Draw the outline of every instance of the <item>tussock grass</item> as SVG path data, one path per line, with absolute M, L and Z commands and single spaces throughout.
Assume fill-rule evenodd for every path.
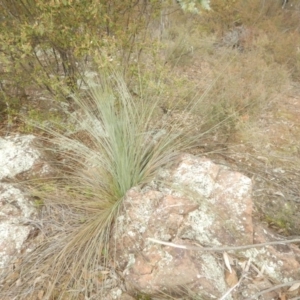
M 119 210 L 124 196 L 130 188 L 151 181 L 159 168 L 173 161 L 179 153 L 199 144 L 203 133 L 199 132 L 197 136 L 191 137 L 189 133 L 194 124 L 185 127 L 179 126 L 179 122 L 161 121 L 157 129 L 153 123 L 153 116 L 159 104 L 159 99 L 133 100 L 122 78 L 116 75 L 101 77 L 100 81 L 89 84 L 90 94 L 74 98 L 78 107 L 77 114 L 73 116 L 73 127 L 77 132 L 71 133 L 61 126 L 55 129 L 44 128 L 51 138 L 48 142 L 52 145 L 50 150 L 52 154 L 61 160 L 58 166 L 62 176 L 42 184 L 42 188 L 34 191 L 35 196 L 43 199 L 46 215 L 52 214 L 53 218 L 41 226 L 41 231 L 45 230 L 44 239 L 39 247 L 27 257 L 18 270 L 18 276 L 14 279 L 6 278 L 6 286 L 0 297 L 11 297 L 17 294 L 19 299 L 32 299 L 39 293 L 43 294 L 44 299 L 81 299 L 78 297 L 100 297 L 103 283 L 99 278 L 103 269 L 107 267 L 108 260 L 112 259 L 109 255 L 108 243 L 110 236 L 110 229 Z M 21 280 L 13 292 L 11 289 L 17 280 Z M 32 288 L 28 288 L 31 282 Z

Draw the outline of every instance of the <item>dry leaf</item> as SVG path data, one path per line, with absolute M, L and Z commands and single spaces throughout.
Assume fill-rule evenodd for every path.
M 231 272 L 230 272 L 226 270 L 225 273 L 225 278 L 226 282 L 229 287 L 232 287 L 238 283 L 238 278 L 235 270 L 233 268 Z
M 44 291 L 42 290 L 41 289 L 38 293 L 38 295 L 37 295 L 39 300 L 42 300 L 44 295 Z
M 232 272 L 231 265 L 230 267 L 230 262 L 228 254 L 225 252 L 223 252 L 223 256 L 225 264 L 230 273 Z
M 290 292 L 297 290 L 300 286 L 300 281 L 295 283 L 287 290 Z
M 277 191 L 273 194 L 279 196 L 284 197 L 284 194 L 282 192 L 278 191 Z
M 23 281 L 19 278 L 16 282 L 16 285 L 17 287 L 21 286 L 22 282 Z

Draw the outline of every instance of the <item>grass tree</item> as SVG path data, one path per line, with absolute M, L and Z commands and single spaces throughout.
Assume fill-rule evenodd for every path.
M 191 137 L 189 133 L 192 126 L 181 127 L 178 122 L 162 122 L 156 127 L 154 121 L 160 99 L 133 99 L 121 77 L 115 74 L 101 77 L 98 81 L 89 84 L 89 94 L 82 96 L 75 96 L 74 100 L 77 106 L 76 113 L 70 114 L 72 133 L 60 126 L 43 128 L 51 137 L 47 142 L 52 146 L 48 149 L 59 161 L 60 176 L 42 183 L 33 193 L 43 201 L 44 206 L 43 210 L 52 215 L 49 226 L 54 231 L 47 235 L 47 240 L 27 258 L 21 269 L 23 280 L 19 287 L 19 296 L 29 293 L 32 298 L 38 290 L 42 290 L 46 299 L 78 299 L 80 294 L 87 296 L 93 293 L 101 293 L 101 282 L 97 281 L 101 267 L 108 263 L 110 229 L 120 209 L 123 197 L 130 188 L 152 181 L 158 169 L 173 161 L 179 152 L 189 148 L 198 143 L 201 135 Z M 46 279 L 39 281 L 36 274 L 46 274 Z M 28 290 L 28 282 L 36 283 L 34 289 Z M 44 284 L 48 281 L 47 288 Z

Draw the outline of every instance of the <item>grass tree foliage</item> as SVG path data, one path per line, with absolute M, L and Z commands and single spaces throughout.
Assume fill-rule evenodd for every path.
M 77 299 L 81 295 L 101 295 L 101 282 L 96 281 L 108 259 L 110 231 L 122 203 L 122 199 L 130 188 L 150 182 L 160 168 L 172 162 L 180 152 L 198 145 L 203 133 L 191 137 L 190 133 L 195 124 L 183 128 L 175 122 L 160 123 L 158 128 L 153 123 L 160 98 L 142 100 L 137 103 L 129 92 L 122 76 L 109 74 L 101 75 L 97 82 L 89 83 L 89 93 L 80 97 L 75 96 L 74 100 L 78 108 L 78 113 L 75 117 L 70 114 L 71 128 L 76 128 L 75 133 L 68 134 L 60 125 L 55 129 L 44 128 L 51 137 L 47 142 L 52 145 L 50 151 L 53 155 L 63 158 L 58 166 L 61 174 L 59 178 L 54 178 L 53 183 L 49 178 L 33 193 L 45 202 L 45 210 L 51 209 L 59 211 L 69 219 L 63 224 L 60 216 L 58 222 L 53 216 L 51 228 L 63 226 L 64 232 L 56 229 L 38 249 L 31 254 L 21 268 L 22 282 L 14 291 L 18 290 L 20 299 L 26 294 L 33 298 L 38 290 L 43 290 L 47 299 Z M 48 287 L 43 287 L 46 281 L 36 282 L 36 274 L 47 274 Z M 35 282 L 35 289 L 28 289 L 29 282 Z M 90 279 L 94 284 L 87 284 Z M 11 291 L 8 287 L 8 296 Z

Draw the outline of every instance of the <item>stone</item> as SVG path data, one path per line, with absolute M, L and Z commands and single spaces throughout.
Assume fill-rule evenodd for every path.
M 36 215 L 36 210 L 21 190 L 10 184 L 0 183 L 0 270 L 5 268 L 21 251 L 23 245 L 31 233 L 34 229 L 34 227 L 27 224 L 29 220 L 33 219 Z
M 124 198 L 122 207 L 113 227 L 110 247 L 116 268 L 121 272 L 127 293 L 131 295 L 138 294 L 153 296 L 168 294 L 185 298 L 189 292 L 195 297 L 207 299 L 218 299 L 227 293 L 231 287 L 228 282 L 228 269 L 221 252 L 202 251 L 200 247 L 215 247 L 251 245 L 255 243 L 263 243 L 285 238 L 272 234 L 270 230 L 252 218 L 252 182 L 249 178 L 222 165 L 218 165 L 206 158 L 200 158 L 184 153 L 173 166 L 163 168 L 151 183 L 142 187 L 131 188 Z M 269 300 L 279 296 L 280 289 L 254 296 L 260 291 L 274 286 L 274 282 L 287 283 L 300 278 L 300 249 L 295 245 L 273 245 L 236 251 L 229 251 L 226 255 L 233 271 L 237 274 L 236 282 L 241 279 L 241 274 L 248 273 L 242 279 L 238 287 L 227 295 L 226 299 L 245 299 L 250 296 L 259 299 Z M 156 243 L 155 240 L 167 243 L 163 244 Z M 181 248 L 177 245 L 188 247 L 186 249 Z
M 197 252 L 153 243 L 147 238 L 153 238 L 163 241 L 189 246 L 194 246 L 198 244 L 214 246 L 237 244 L 241 245 L 252 241 L 253 231 L 251 215 L 252 211 L 251 192 L 251 180 L 242 174 L 230 171 L 226 167 L 217 165 L 205 158 L 197 158 L 191 155 L 182 155 L 177 163 L 172 168 L 163 170 L 158 177 L 157 182 L 169 182 L 165 185 L 157 186 L 155 182 L 141 189 L 133 188 L 127 194 L 123 203 L 123 210 L 117 218 L 111 243 L 116 250 L 117 265 L 121 269 L 129 291 L 137 290 L 142 293 L 152 295 L 164 290 L 175 291 L 183 287 L 193 290 L 198 296 L 211 298 L 220 297 L 226 292 L 227 288 L 222 265 L 214 254 Z
M 30 170 L 39 156 L 38 152 L 34 149 L 29 146 L 33 140 L 35 136 L 29 135 L 30 136 L 22 137 L 18 136 L 14 137 L 0 138 L 0 180 L 7 177 L 12 178 L 18 174 Z
M 40 151 L 33 146 L 36 138 L 32 135 L 26 135 L 24 136 L 18 135 L 14 136 L 9 136 L 4 138 L 0 138 L 0 180 L 8 178 L 11 179 L 17 176 L 21 176 L 22 179 L 37 178 L 48 176 L 54 171 L 47 162 L 43 159 Z
M 25 251 L 24 244 L 35 230 L 34 226 L 30 225 L 32 220 L 37 217 L 37 211 L 27 195 L 17 184 L 8 183 L 2 181 L 17 182 L 21 179 L 38 178 L 48 175 L 52 172 L 50 165 L 43 160 L 41 153 L 33 145 L 35 138 L 33 135 L 17 135 L 3 138 L 0 138 L 0 181 L 0 209 L 0 270 L 4 270 L 17 258 L 21 251 Z

